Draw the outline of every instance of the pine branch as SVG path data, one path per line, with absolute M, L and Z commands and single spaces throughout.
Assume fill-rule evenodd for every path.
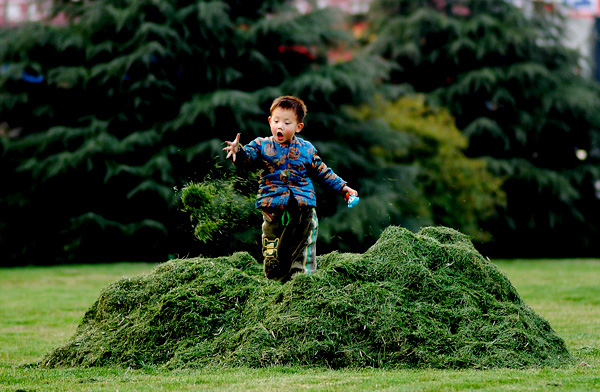
M 212 126 L 214 127 L 217 121 L 216 112 L 218 108 L 237 108 L 232 114 L 240 128 L 243 129 L 243 124 L 245 116 L 252 114 L 259 114 L 264 112 L 260 110 L 255 94 L 233 90 L 217 90 L 207 94 L 195 95 L 191 101 L 187 102 L 182 105 L 180 114 L 172 126 L 176 129 L 187 125 L 191 125 L 197 122 L 199 117 L 207 118 Z
M 163 199 L 170 204 L 174 205 L 175 201 L 174 200 L 175 194 L 172 187 L 167 186 L 157 182 L 149 179 L 141 182 L 125 196 L 130 199 L 137 195 L 141 192 L 148 192 L 148 191 L 156 193 Z
M 103 230 L 109 229 L 115 229 L 126 236 L 131 236 L 142 229 L 150 228 L 159 231 L 163 234 L 167 235 L 167 230 L 163 223 L 150 219 L 144 219 L 140 221 L 132 223 L 126 223 L 104 218 L 102 215 L 92 212 L 88 212 L 72 219 L 72 228 L 75 230 L 83 230 L 87 225 L 94 224 L 98 226 Z
M 471 122 L 463 131 L 465 136 L 470 139 L 475 136 L 488 135 L 493 139 L 498 139 L 503 142 L 504 149 L 508 149 L 510 145 L 510 141 L 508 135 L 506 135 L 504 131 L 497 122 L 487 117 L 479 117 Z

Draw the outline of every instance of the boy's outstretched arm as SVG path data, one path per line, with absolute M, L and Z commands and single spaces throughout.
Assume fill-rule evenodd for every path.
M 240 145 L 239 141 L 240 137 L 240 133 L 238 133 L 234 141 L 227 141 L 225 142 L 228 146 L 224 148 L 223 147 L 223 151 L 228 151 L 228 153 L 225 159 L 229 159 L 231 156 L 234 163 L 236 160 L 236 155 L 240 149 Z
M 351 195 L 358 196 L 358 192 L 350 187 L 338 176 L 333 171 L 333 170 L 326 165 L 317 154 L 317 150 L 313 148 L 313 156 L 311 164 L 312 174 L 318 181 L 334 190 L 337 190 L 347 200 Z M 341 189 L 338 187 L 341 185 Z

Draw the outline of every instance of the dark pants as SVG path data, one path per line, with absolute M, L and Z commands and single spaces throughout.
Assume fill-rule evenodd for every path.
M 262 245 L 264 260 L 264 275 L 269 279 L 286 282 L 293 274 L 299 272 L 313 273 L 317 269 L 316 260 L 316 242 L 318 231 L 318 221 L 315 209 L 311 207 L 298 207 L 294 202 L 283 209 L 263 209 L 262 240 Z

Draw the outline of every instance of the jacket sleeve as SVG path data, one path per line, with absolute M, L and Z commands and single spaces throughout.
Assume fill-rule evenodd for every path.
M 244 146 L 240 144 L 240 148 L 236 156 L 236 160 L 234 163 L 235 166 L 241 168 L 245 168 L 254 164 L 261 155 L 260 140 L 257 138 Z
M 340 193 L 342 189 L 347 183 L 340 177 L 330 168 L 324 163 L 317 153 L 316 149 L 313 148 L 312 160 L 311 165 L 312 175 L 320 184 L 333 190 Z

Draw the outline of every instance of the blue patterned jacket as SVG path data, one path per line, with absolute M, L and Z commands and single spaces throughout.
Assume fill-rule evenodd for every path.
M 286 206 L 291 194 L 297 201 L 299 206 L 316 207 L 315 190 L 311 178 L 315 179 L 322 185 L 339 193 L 346 184 L 332 169 L 327 167 L 318 155 L 315 147 L 309 142 L 294 136 L 289 144 L 279 144 L 271 137 L 257 138 L 240 149 L 236 156 L 236 166 L 241 167 L 254 163 L 258 168 L 262 168 L 259 190 L 256 203 L 256 208 L 267 208 L 271 207 L 282 208 Z

